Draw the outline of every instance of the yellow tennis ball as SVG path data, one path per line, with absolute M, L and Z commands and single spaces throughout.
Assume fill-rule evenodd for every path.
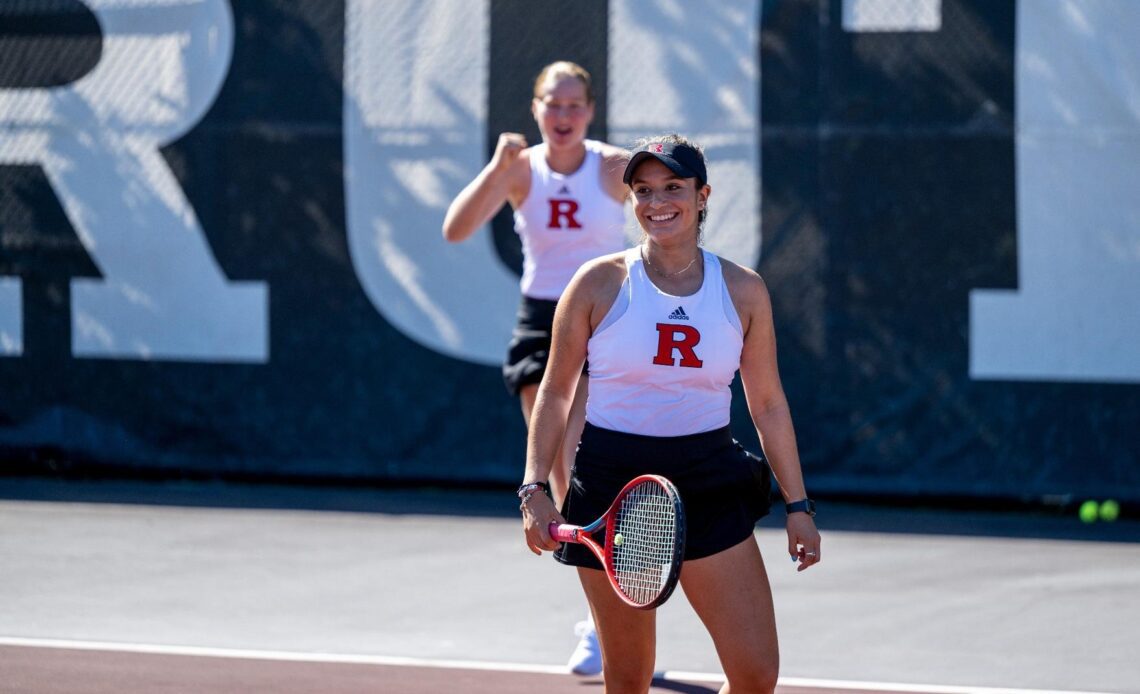
M 622 534 L 618 533 L 614 535 L 614 546 L 621 546 L 624 541 Z
M 1119 517 L 1120 511 L 1119 503 L 1114 500 L 1110 499 L 1101 503 L 1099 509 L 1099 516 L 1101 520 L 1108 522 L 1114 521 Z
M 1082 522 L 1087 523 L 1092 523 L 1097 520 L 1099 513 L 1099 506 L 1097 502 L 1093 500 L 1087 500 L 1080 505 L 1078 514 Z

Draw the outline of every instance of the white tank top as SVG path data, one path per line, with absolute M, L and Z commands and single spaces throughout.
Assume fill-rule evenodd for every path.
M 514 226 L 522 241 L 523 255 L 523 272 L 520 284 L 522 294 L 531 298 L 558 300 L 574 274 L 583 263 L 599 256 L 620 251 L 626 246 L 624 231 L 625 218 L 624 205 L 613 199 L 603 188 L 600 175 L 602 158 L 600 141 L 585 140 L 586 156 L 578 170 L 568 175 L 552 171 L 547 164 L 545 143 L 538 144 L 530 151 L 531 185 L 527 198 L 514 214 Z
M 681 297 L 665 294 L 650 281 L 638 247 L 626 253 L 627 276 L 612 307 L 588 342 L 589 385 L 585 419 L 595 426 L 628 433 L 670 437 L 711 431 L 730 424 L 731 381 L 739 367 L 743 340 L 741 323 L 724 282 L 720 260 L 713 254 L 703 250 L 704 276 L 701 288 L 694 295 Z

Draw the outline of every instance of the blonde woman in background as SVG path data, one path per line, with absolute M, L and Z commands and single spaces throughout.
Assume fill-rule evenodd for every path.
M 501 133 L 491 160 L 451 203 L 442 227 L 445 240 L 461 242 L 491 220 L 507 202 L 514 211 L 514 226 L 522 241 L 523 271 L 520 286 L 522 295 L 517 322 L 502 369 L 508 391 L 518 396 L 528 429 L 537 391 L 547 366 L 555 306 L 574 273 L 586 261 L 625 248 L 624 206 L 629 194 L 622 177 L 628 155 L 627 151 L 587 138 L 587 130 L 595 115 L 595 98 L 589 73 L 576 63 L 561 61 L 545 66 L 535 81 L 531 110 L 543 141 L 530 147 L 521 133 Z M 561 445 L 546 478 L 539 482 L 558 505 L 567 493 L 569 470 L 583 425 L 588 376 L 580 369 Z M 576 674 L 591 675 L 601 671 L 601 658 L 591 617 L 576 626 L 580 639 L 568 665 Z

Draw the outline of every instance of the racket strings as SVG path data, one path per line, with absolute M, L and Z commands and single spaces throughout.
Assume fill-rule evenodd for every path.
M 661 485 L 653 482 L 645 482 L 633 488 L 623 500 L 617 512 L 612 553 L 614 574 L 621 591 L 631 600 L 639 604 L 649 604 L 665 589 L 670 577 L 674 560 L 678 520 L 673 499 Z M 620 534 L 620 545 L 616 536 Z

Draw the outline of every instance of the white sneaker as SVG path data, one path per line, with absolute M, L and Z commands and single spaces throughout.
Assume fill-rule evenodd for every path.
M 569 660 L 568 666 L 573 674 L 584 676 L 599 675 L 602 671 L 602 657 L 594 625 L 588 619 L 575 624 L 575 633 L 580 639 Z

